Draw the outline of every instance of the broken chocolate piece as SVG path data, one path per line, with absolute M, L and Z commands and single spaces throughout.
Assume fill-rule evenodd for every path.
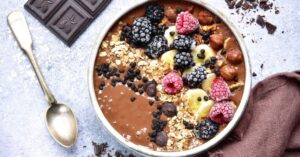
M 266 22 L 266 27 L 268 31 L 269 34 L 274 34 L 275 30 L 276 32 L 277 27 L 274 25 L 268 22 Z
M 88 1 L 84 0 L 75 0 L 77 1 L 71 0 L 29 0 L 24 6 L 26 10 L 39 20 L 43 24 L 50 30 L 58 37 L 70 47 L 74 42 L 83 32 L 97 16 L 107 6 L 111 0 L 92 0 Z
M 260 15 L 258 15 L 256 21 L 256 23 L 262 27 L 265 27 L 266 23 L 264 19 L 264 16 Z

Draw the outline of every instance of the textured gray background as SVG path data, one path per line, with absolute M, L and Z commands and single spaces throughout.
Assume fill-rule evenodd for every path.
M 21 156 L 29 157 L 42 156 L 52 157 L 67 156 L 72 157 L 76 156 L 81 157 L 91 156 L 93 152 L 91 141 L 102 142 L 109 142 L 110 148 L 126 150 L 124 147 L 117 143 L 113 137 L 103 128 L 94 111 L 89 98 L 87 82 L 87 69 L 92 46 L 94 45 L 97 35 L 111 18 L 122 10 L 133 5 L 138 0 L 114 0 L 109 6 L 77 41 L 71 48 L 67 47 L 36 20 L 23 9 L 23 5 L 26 0 L 7 0 L 1 1 L 0 8 L 0 124 L 0 157 Z M 225 15 L 230 16 L 233 22 L 239 28 L 240 32 L 247 35 L 245 41 L 248 47 L 253 70 L 259 75 L 253 79 L 254 84 L 266 77 L 277 72 L 290 71 L 300 69 L 300 54 L 299 50 L 300 38 L 300 1 L 292 0 L 276 0 L 275 5 L 280 6 L 280 14 L 275 16 L 272 12 L 264 12 L 268 19 L 279 27 L 273 36 L 268 35 L 266 30 L 254 25 L 250 26 L 245 24 L 245 22 L 240 22 L 242 16 L 236 15 L 230 15 L 232 11 L 228 10 L 223 0 L 207 0 L 217 8 L 223 11 Z M 21 10 L 26 16 L 33 37 L 34 45 L 34 53 L 48 83 L 58 100 L 65 102 L 71 106 L 77 115 L 79 127 L 79 134 L 77 144 L 71 149 L 65 149 L 54 142 L 48 133 L 45 125 L 44 116 L 47 105 L 40 87 L 29 62 L 25 55 L 19 49 L 6 23 L 6 17 L 10 12 L 15 10 Z M 260 69 L 261 63 L 264 63 L 264 68 Z M 252 38 L 258 43 L 251 43 Z M 250 12 L 247 17 L 254 16 Z M 280 31 L 285 31 L 284 35 Z

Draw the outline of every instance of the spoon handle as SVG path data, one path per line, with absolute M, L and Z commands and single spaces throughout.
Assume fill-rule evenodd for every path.
M 8 15 L 8 23 L 20 47 L 25 53 L 28 57 L 33 67 L 40 84 L 45 95 L 50 105 L 56 103 L 56 100 L 53 95 L 46 83 L 44 78 L 36 61 L 32 51 L 32 39 L 24 16 L 21 12 L 17 11 L 13 12 Z

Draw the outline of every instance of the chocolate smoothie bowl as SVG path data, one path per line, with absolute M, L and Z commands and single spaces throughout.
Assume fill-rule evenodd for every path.
M 222 140 L 236 125 L 246 107 L 251 85 L 250 74 L 250 67 L 247 52 L 240 35 L 228 20 L 222 14 L 203 2 L 165 0 L 161 1 L 143 2 L 121 14 L 104 29 L 99 37 L 91 58 L 89 73 L 89 85 L 91 98 L 96 112 L 104 126 L 123 144 L 136 151 L 146 155 L 157 156 L 186 156 L 202 152 L 210 148 Z

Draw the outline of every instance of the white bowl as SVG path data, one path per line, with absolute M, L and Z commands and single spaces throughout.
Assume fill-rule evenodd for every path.
M 225 138 L 232 130 L 236 125 L 240 119 L 247 105 L 248 98 L 250 94 L 251 84 L 251 70 L 250 63 L 247 50 L 242 38 L 238 30 L 233 25 L 228 18 L 224 16 L 221 12 L 217 10 L 210 5 L 203 1 L 199 0 L 189 0 L 188 2 L 194 3 L 194 5 L 199 5 L 204 8 L 210 11 L 221 19 L 229 28 L 232 31 L 238 42 L 243 54 L 245 66 L 245 82 L 243 95 L 239 106 L 237 109 L 233 118 L 224 129 L 213 138 L 205 143 L 194 148 L 188 150 L 177 152 L 165 152 L 155 151 L 147 147 L 135 144 L 125 139 L 120 133 L 115 130 L 106 118 L 101 110 L 97 100 L 95 92 L 94 85 L 93 75 L 95 71 L 95 63 L 97 56 L 99 48 L 101 44 L 107 33 L 116 22 L 118 22 L 121 17 L 130 11 L 150 1 L 139 2 L 133 6 L 121 12 L 111 20 L 109 22 L 103 30 L 99 31 L 99 35 L 97 39 L 96 43 L 91 55 L 90 60 L 88 72 L 88 77 L 89 91 L 93 106 L 100 120 L 109 132 L 122 144 L 130 149 L 135 151 L 144 155 L 153 156 L 165 157 L 182 156 L 189 156 L 197 154 L 206 151 L 217 144 Z

